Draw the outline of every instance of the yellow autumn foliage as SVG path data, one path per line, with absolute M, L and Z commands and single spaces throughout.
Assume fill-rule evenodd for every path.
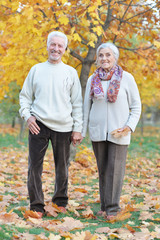
M 156 14 L 159 4 L 158 0 L 154 1 L 154 8 L 147 4 L 140 4 L 138 0 L 121 2 L 100 0 L 61 0 L 57 1 L 49 0 L 39 0 L 35 1 L 27 0 L 15 1 L 5 0 L 1 0 L 0 7 L 0 11 L 1 19 L 0 23 L 1 33 L 0 38 L 1 42 L 0 49 L 1 58 L 0 63 L 0 99 L 3 99 L 9 89 L 8 85 L 15 80 L 21 87 L 31 67 L 40 62 L 46 61 L 47 57 L 46 42 L 48 33 L 54 30 L 63 31 L 67 36 L 69 40 L 69 47 L 63 58 L 63 61 L 75 67 L 80 77 L 83 67 L 87 62 L 96 59 L 94 54 L 92 60 L 89 53 L 98 46 L 101 42 L 112 41 L 119 47 L 120 53 L 119 63 L 124 70 L 132 73 L 139 87 L 142 103 L 149 106 L 160 103 L 160 96 L 159 92 L 160 86 L 160 59 L 159 55 L 160 41 L 156 27 L 158 24 L 158 18 Z M 96 67 L 93 63 L 90 66 L 90 75 Z M 80 79 L 84 88 L 87 79 Z M 75 52 L 76 56 L 72 54 Z

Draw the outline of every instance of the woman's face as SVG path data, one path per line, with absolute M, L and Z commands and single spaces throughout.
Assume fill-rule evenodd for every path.
M 102 48 L 104 49 L 100 49 L 98 56 L 98 65 L 104 69 L 104 70 L 108 72 L 108 70 L 109 72 L 114 65 L 115 65 L 116 61 L 116 60 L 111 49 L 109 48 Z

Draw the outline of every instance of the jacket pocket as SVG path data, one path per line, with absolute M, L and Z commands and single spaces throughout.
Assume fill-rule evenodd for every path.
M 100 139 L 100 129 L 98 125 L 96 126 L 89 126 L 89 134 L 92 141 L 99 141 Z

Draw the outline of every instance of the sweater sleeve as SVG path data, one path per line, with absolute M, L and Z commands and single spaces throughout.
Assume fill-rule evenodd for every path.
M 91 78 L 90 76 L 87 82 L 85 93 L 84 101 L 83 110 L 83 125 L 82 136 L 85 137 L 86 135 L 87 130 L 88 126 L 89 118 L 90 110 L 92 101 L 90 97 L 90 92 L 91 82 Z
M 71 96 L 72 110 L 73 126 L 73 131 L 76 132 L 80 132 L 81 134 L 82 128 L 82 95 L 81 86 L 78 75 L 75 69 L 73 76 L 74 83 L 73 84 L 71 92 Z
M 141 113 L 141 102 L 139 93 L 137 85 L 132 75 L 130 73 L 130 77 L 128 79 L 128 99 L 130 111 L 129 117 L 126 125 L 130 127 L 133 132 L 134 132 L 139 120 Z
M 21 117 L 26 121 L 31 117 L 30 109 L 33 102 L 33 83 L 32 85 L 33 81 L 34 71 L 34 67 L 32 67 L 28 75 L 25 80 L 21 91 L 19 95 L 20 108 L 19 111 Z

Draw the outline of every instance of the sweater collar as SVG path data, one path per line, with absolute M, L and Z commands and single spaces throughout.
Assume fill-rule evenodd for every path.
M 48 63 L 49 65 L 54 67 L 55 65 L 55 67 L 61 65 L 63 62 L 62 61 L 58 63 L 52 64 L 54 63 L 50 63 L 47 59 L 46 63 L 47 61 L 47 65 Z

